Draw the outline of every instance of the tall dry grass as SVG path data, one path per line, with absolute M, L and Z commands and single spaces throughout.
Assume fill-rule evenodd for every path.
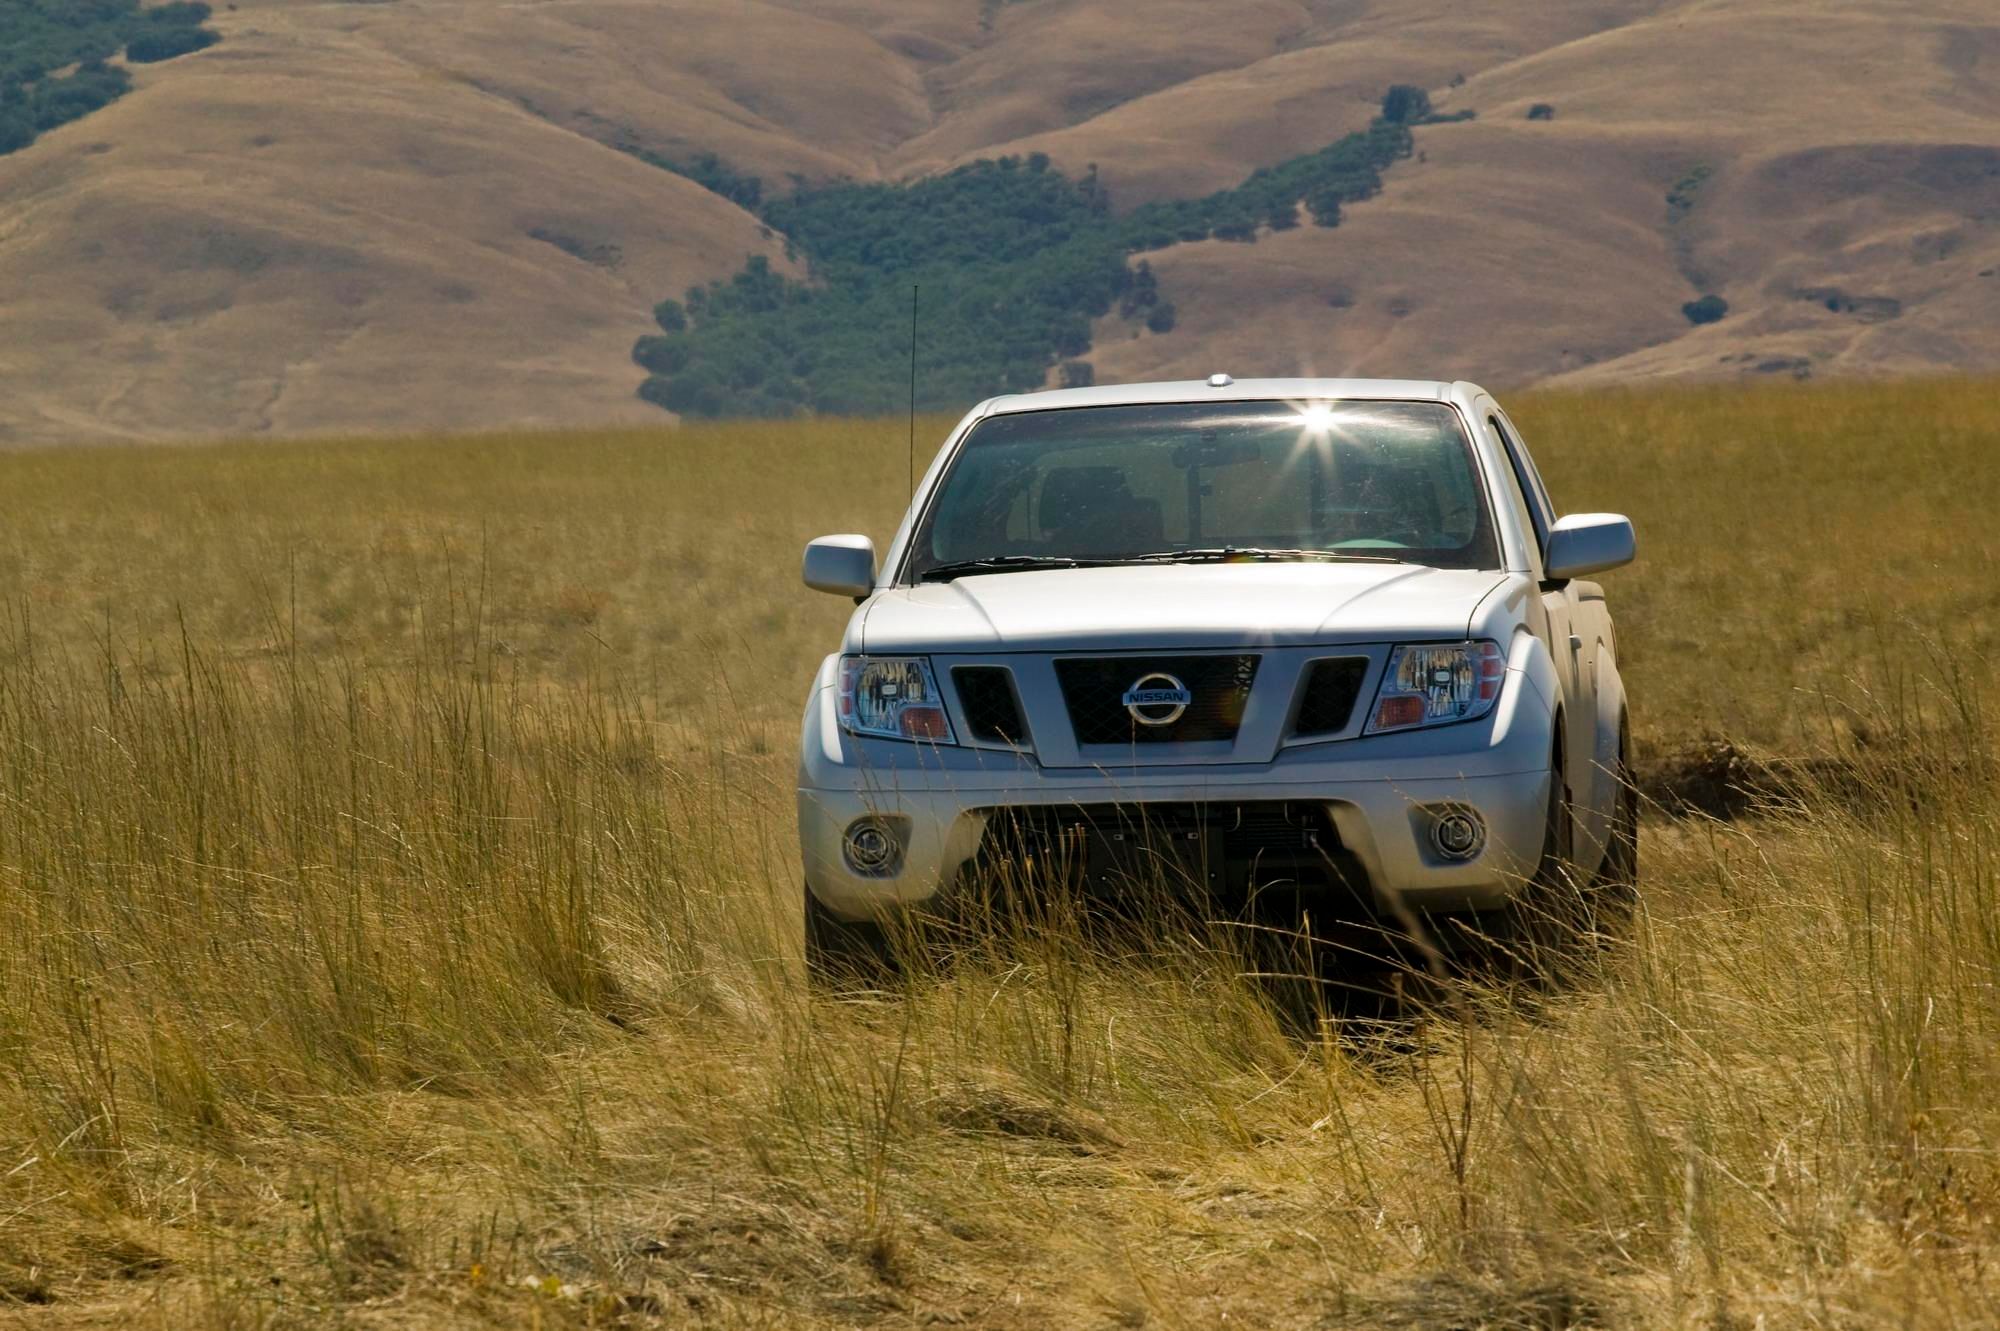
M 1609 579 L 1642 734 L 1656 750 L 1705 734 L 1811 760 L 1790 798 L 1737 822 L 1652 817 L 1636 918 L 1549 989 L 1468 973 L 1388 1026 L 1299 1028 L 1200 944 L 1111 959 L 1057 929 L 871 1003 L 815 1001 L 799 980 L 789 752 L 804 682 L 846 608 L 796 589 L 797 546 L 825 529 L 888 530 L 905 476 L 898 430 L 854 423 L 620 435 L 29 454 L 0 458 L 0 1044 L 0 1309 L 56 1324 L 891 1325 L 1953 1326 L 1992 1321 L 2000 1100 L 2000 821 L 1989 725 L 2000 416 L 1985 385 L 1940 384 L 1530 398 L 1519 413 L 1566 508 L 1624 508 L 1639 522 L 1645 562 Z

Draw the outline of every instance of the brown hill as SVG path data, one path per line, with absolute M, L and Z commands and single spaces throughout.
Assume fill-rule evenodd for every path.
M 1181 246 L 1150 257 L 1181 320 L 1164 336 L 1105 320 L 1092 356 L 1101 380 L 1231 371 L 1462 374 L 1501 384 L 1660 375 L 1800 375 L 1996 368 L 2000 359 L 2000 18 L 1986 0 L 1250 0 L 1224 7 L 1196 0 L 454 0 L 242 0 L 214 17 L 226 40 L 204 53 L 137 70 L 131 96 L 0 161 L 1 441 L 663 420 L 637 400 L 629 350 L 655 301 L 783 248 L 748 213 L 620 148 L 676 156 L 706 151 L 764 179 L 905 176 L 1000 152 L 1043 151 L 1073 172 L 1095 162 L 1118 204 L 1206 192 L 1363 124 L 1389 82 L 1429 85 L 1441 110 L 1476 109 L 1477 120 L 1418 130 L 1419 153 L 1340 226 Z M 1730 317 L 1697 329 L 1679 307 L 1707 290 L 1727 297 Z

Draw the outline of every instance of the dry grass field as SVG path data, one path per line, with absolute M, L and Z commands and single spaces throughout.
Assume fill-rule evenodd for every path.
M 1517 411 L 1564 508 L 1630 511 L 1642 562 L 1608 578 L 1648 763 L 1715 740 L 1791 765 L 1807 789 L 1728 821 L 1652 814 L 1638 912 L 1553 991 L 1468 974 L 1384 1026 L 1285 1024 L 1221 956 L 1191 943 L 1121 962 L 1052 931 L 870 1003 L 811 998 L 801 978 L 789 766 L 803 686 L 848 608 L 797 586 L 800 543 L 827 530 L 889 531 L 907 475 L 901 422 L 20 453 L 0 457 L 0 1304 L 0 1321 L 34 1327 L 583 1326 L 1961 1327 L 2000 1317 L 2000 800 L 1986 700 L 2000 643 L 2000 415 L 1991 383 L 1539 394 Z
M 650 423 L 629 353 L 656 303 L 784 248 L 737 206 L 617 150 L 635 146 L 681 160 L 706 151 L 765 181 L 906 178 L 1005 153 L 1045 152 L 1072 175 L 1096 165 L 1116 207 L 1205 193 L 1365 126 L 1389 84 L 1414 82 L 1474 121 L 1419 129 L 1418 154 L 1341 225 L 1181 246 L 1151 257 L 1180 323 L 1162 336 L 1107 320 L 1091 358 L 1101 381 L 1232 373 L 1464 373 L 1500 385 L 1678 375 L 1729 379 L 2000 368 L 2000 29 L 1987 0 L 1236 0 L 1224 21 L 1202 0 L 393 0 L 235 0 L 214 14 L 218 46 L 136 72 L 131 96 L 0 160 L 0 282 L 13 335 L 0 351 L 0 443 Z M 1694 329 L 1680 306 L 1706 290 L 1728 298 L 1731 318 Z

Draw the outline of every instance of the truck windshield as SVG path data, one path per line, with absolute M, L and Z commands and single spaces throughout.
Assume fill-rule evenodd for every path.
M 1358 401 L 1186 403 L 1048 410 L 995 416 L 977 425 L 962 443 L 915 533 L 908 580 L 1067 565 L 1170 561 L 1180 551 L 1194 561 L 1243 552 L 1244 558 L 1383 558 L 1447 568 L 1495 568 L 1499 564 L 1489 511 L 1468 439 L 1455 410 L 1441 403 Z

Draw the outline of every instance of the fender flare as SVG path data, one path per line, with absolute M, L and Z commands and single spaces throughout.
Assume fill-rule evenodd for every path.
M 1524 626 L 1517 631 L 1510 655 L 1509 669 L 1522 674 L 1528 684 L 1536 690 L 1552 714 L 1562 713 L 1567 702 L 1556 665 L 1548 645 L 1535 633 Z
M 801 786 L 810 784 L 809 774 L 816 759 L 823 761 L 830 756 L 837 762 L 839 755 L 839 739 L 833 694 L 838 682 L 839 654 L 834 652 L 824 658 L 810 688 L 804 705 L 800 735 L 798 782 Z

